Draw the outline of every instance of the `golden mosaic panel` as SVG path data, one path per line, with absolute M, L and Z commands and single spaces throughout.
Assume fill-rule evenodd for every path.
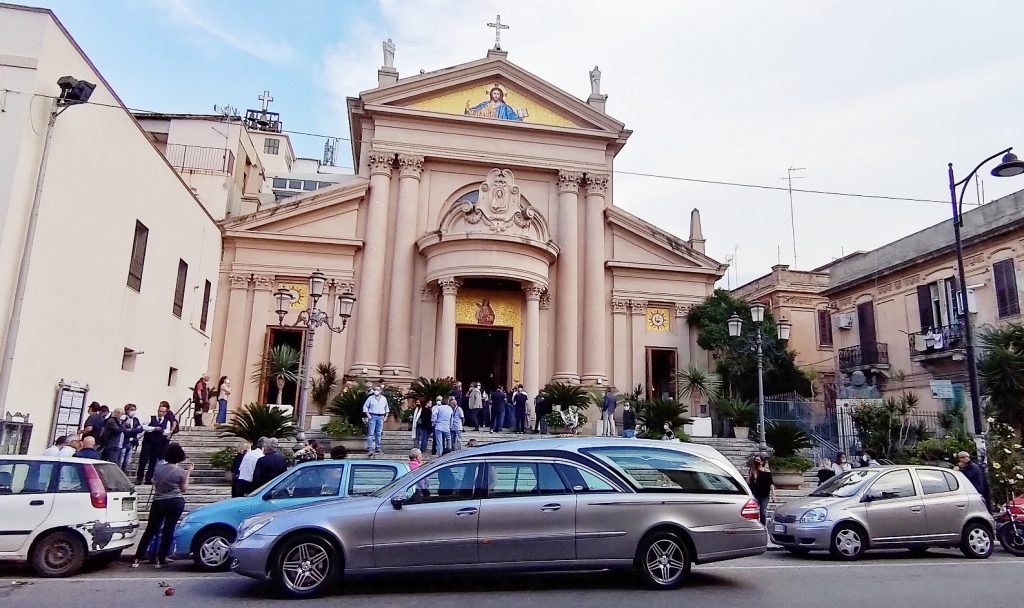
M 457 295 L 456 306 L 456 324 L 462 325 L 503 327 L 512 329 L 512 386 L 522 383 L 523 296 L 520 292 L 502 291 L 493 291 L 478 289 L 460 289 Z
M 671 320 L 672 312 L 669 308 L 649 307 L 646 312 L 647 331 L 657 333 L 667 333 L 671 331 Z
M 512 122 L 517 122 L 575 128 L 582 126 L 526 94 L 498 83 L 487 82 L 470 85 L 409 104 L 409 108 L 456 115 L 470 115 Z M 502 92 L 493 94 L 500 99 L 490 103 L 493 88 L 497 88 Z
M 281 283 L 278 287 L 288 290 L 292 294 L 293 300 L 289 308 L 292 310 L 305 310 L 308 306 L 307 300 L 308 294 L 308 284 L 301 283 L 297 284 Z

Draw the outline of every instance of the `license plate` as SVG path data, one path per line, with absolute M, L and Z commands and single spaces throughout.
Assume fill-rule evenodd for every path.
M 781 524 L 774 524 L 773 528 L 773 532 L 776 533 L 785 533 L 786 531 L 786 526 Z
M 124 498 L 121 503 L 122 507 L 122 511 L 130 511 L 134 510 L 135 506 L 135 498 Z

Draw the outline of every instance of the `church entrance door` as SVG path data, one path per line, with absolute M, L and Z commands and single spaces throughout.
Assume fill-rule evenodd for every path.
M 456 379 L 463 383 L 464 388 L 468 388 L 470 382 L 480 381 L 484 391 L 491 391 L 499 385 L 509 388 L 511 340 L 511 328 L 458 326 L 456 361 Z
M 676 350 L 672 349 L 648 347 L 646 351 L 646 369 L 648 398 L 675 399 Z

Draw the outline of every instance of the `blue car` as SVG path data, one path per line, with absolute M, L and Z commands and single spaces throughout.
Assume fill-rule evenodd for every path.
M 175 530 L 172 555 L 178 558 L 192 557 L 197 568 L 204 571 L 227 571 L 229 547 L 234 542 L 239 524 L 248 517 L 269 511 L 340 497 L 368 495 L 409 471 L 408 463 L 379 460 L 328 460 L 303 463 L 285 472 L 245 497 L 233 498 L 202 507 L 186 514 Z

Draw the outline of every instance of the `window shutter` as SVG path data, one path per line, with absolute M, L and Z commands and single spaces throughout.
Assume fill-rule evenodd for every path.
M 173 304 L 172 308 L 172 312 L 177 318 L 182 318 L 183 305 L 187 278 L 188 264 L 183 260 L 179 260 L 179 264 Z
M 831 315 L 829 310 L 817 310 L 818 318 L 818 328 L 819 344 L 825 346 L 831 346 L 833 343 L 832 324 Z
M 997 310 L 999 318 L 1020 314 L 1019 302 L 1016 283 L 1015 269 L 1012 260 L 1003 260 L 993 265 L 993 273 L 996 295 Z
M 920 330 L 923 332 L 934 326 L 935 322 L 933 316 L 930 289 L 930 285 L 926 284 L 917 286 L 917 294 L 920 322 Z

